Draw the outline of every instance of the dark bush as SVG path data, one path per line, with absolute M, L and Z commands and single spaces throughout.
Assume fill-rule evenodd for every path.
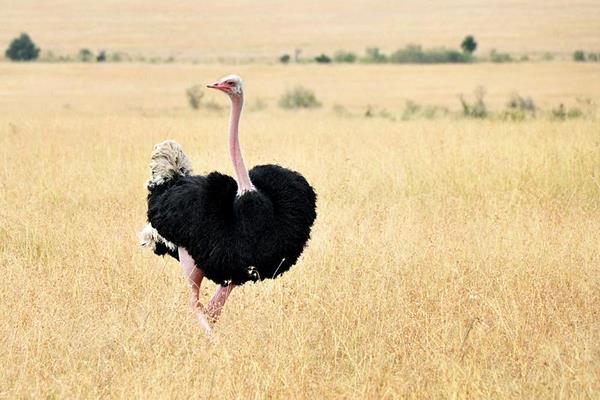
M 349 52 L 342 50 L 338 50 L 334 55 L 334 61 L 340 63 L 353 63 L 356 61 L 357 57 L 355 53 Z
M 10 44 L 8 48 L 5 52 L 5 56 L 11 60 L 16 61 L 29 61 L 37 59 L 39 54 L 40 50 L 26 33 L 21 33 L 21 35 L 13 40 Z
M 318 63 L 331 63 L 331 58 L 325 54 L 322 54 L 314 58 L 314 60 Z
M 103 50 L 101 50 L 98 54 L 96 58 L 96 61 L 99 62 L 105 62 L 106 60 L 106 52 Z
M 477 47 L 477 43 L 472 35 L 467 35 L 464 39 L 461 44 L 461 47 L 464 53 L 472 54 L 475 51 Z
M 582 62 L 586 61 L 586 59 L 584 51 L 580 50 L 576 50 L 573 54 L 573 60 L 578 62 Z
M 597 61 L 600 59 L 600 55 L 596 53 L 588 53 L 587 58 L 588 61 L 596 62 Z
M 314 92 L 308 89 L 307 89 L 300 86 L 288 91 L 280 98 L 279 103 L 280 107 L 288 109 L 309 108 L 316 108 L 321 106 L 321 104 L 316 98 Z
M 82 62 L 92 62 L 96 59 L 95 58 L 94 54 L 88 49 L 87 48 L 83 48 L 82 50 L 81 48 L 78 54 L 78 60 Z
M 280 56 L 279 61 L 284 64 L 290 63 L 289 62 L 291 58 L 292 57 L 288 54 L 282 54 L 284 55 Z

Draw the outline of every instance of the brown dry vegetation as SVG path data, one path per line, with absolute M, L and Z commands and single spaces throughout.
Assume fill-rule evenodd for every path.
M 474 34 L 480 42 L 482 52 L 494 48 L 514 52 L 533 52 L 556 51 L 570 54 L 577 48 L 597 51 L 600 44 L 600 6 L 597 0 L 572 0 L 567 3 L 558 0 L 492 1 L 469 0 L 435 1 L 405 0 L 315 0 L 293 1 L 265 0 L 258 1 L 238 0 L 215 2 L 179 0 L 170 1 L 146 0 L 65 0 L 57 1 L 21 0 L 2 6 L 2 23 L 0 27 L 0 43 L 6 43 L 19 32 L 28 31 L 42 48 L 72 54 L 83 48 L 123 51 L 136 55 L 155 55 L 188 58 L 215 59 L 220 56 L 240 58 L 265 57 L 273 58 L 283 52 L 291 52 L 296 48 L 303 48 L 308 55 L 343 48 L 362 52 L 366 46 L 378 46 L 390 51 L 409 43 L 419 43 L 425 46 L 445 46 L 457 48 L 464 35 Z
M 3 276 L 0 292 L 0 397 L 243 398 L 597 398 L 600 394 L 600 207 L 600 124 L 596 118 L 554 123 L 546 119 L 517 123 L 452 119 L 405 122 L 337 116 L 329 110 L 333 101 L 358 109 L 371 101 L 388 108 L 400 107 L 402 98 L 430 97 L 455 104 L 456 89 L 470 91 L 475 75 L 487 80 L 479 83 L 509 91 L 507 75 L 525 81 L 523 90 L 544 105 L 572 101 L 575 95 L 597 96 L 600 75 L 590 67 L 560 64 L 535 68 L 528 66 L 408 68 L 313 68 L 302 70 L 254 66 L 243 68 L 251 96 L 263 96 L 270 102 L 267 110 L 245 114 L 242 126 L 243 145 L 249 164 L 277 162 L 302 171 L 319 192 L 318 217 L 311 242 L 298 265 L 276 281 L 247 285 L 234 291 L 211 344 L 187 314 L 187 289 L 176 262 L 156 257 L 137 248 L 136 232 L 144 223 L 146 166 L 153 143 L 172 137 L 182 143 L 200 174 L 215 169 L 229 173 L 224 114 L 186 111 L 184 88 L 228 72 L 222 68 L 182 66 L 2 66 L 3 93 L 0 102 L 0 260 Z M 276 111 L 273 99 L 294 79 L 314 88 L 325 106 L 322 110 L 300 113 Z M 384 91 L 392 74 L 403 83 Z M 207 283 L 204 298 L 213 290 Z

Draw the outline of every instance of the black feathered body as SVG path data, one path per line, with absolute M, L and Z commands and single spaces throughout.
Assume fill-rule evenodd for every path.
M 241 284 L 250 280 L 273 278 L 288 270 L 298 260 L 309 238 L 312 225 L 316 217 L 316 193 L 301 174 L 276 165 L 255 166 L 249 173 L 252 182 L 256 189 L 237 196 L 237 182 L 231 177 L 215 172 L 205 176 L 186 176 L 176 175 L 173 179 L 151 188 L 148 197 L 148 220 L 161 236 L 178 246 L 185 248 L 208 279 L 221 284 L 233 283 Z M 161 252 L 176 256 L 176 252 L 156 248 Z

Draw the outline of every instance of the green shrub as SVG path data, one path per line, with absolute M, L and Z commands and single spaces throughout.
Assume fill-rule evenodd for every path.
M 554 60 L 555 57 L 553 53 L 549 52 L 545 52 L 542 56 L 542 60 L 545 61 L 550 61 Z
M 562 103 L 557 107 L 552 109 L 551 111 L 551 115 L 553 119 L 563 120 L 566 119 L 567 114 L 566 109 Z
M 307 109 L 320 107 L 321 103 L 316 99 L 314 92 L 301 86 L 298 86 L 291 90 L 289 90 L 283 94 L 279 101 L 280 107 L 288 109 L 294 109 L 305 108 Z
M 435 105 L 420 105 L 415 102 L 411 100 L 407 100 L 401 117 L 403 121 L 414 119 L 419 117 L 429 119 L 433 119 L 447 115 L 449 111 L 446 107 Z
M 577 62 L 582 62 L 586 61 L 586 59 L 584 51 L 580 50 L 576 50 L 573 54 L 573 60 Z
M 5 52 L 5 56 L 9 59 L 15 61 L 31 61 L 37 59 L 39 55 L 40 49 L 36 46 L 27 33 L 22 33 L 19 37 L 13 39 L 8 48 Z
M 367 118 L 374 118 L 374 117 L 386 119 L 393 121 L 395 121 L 396 117 L 391 113 L 385 109 L 376 109 L 369 105 L 366 110 L 364 116 Z
M 342 50 L 338 50 L 334 55 L 334 61 L 340 63 L 353 63 L 356 61 L 357 57 L 355 53 L 349 52 Z
M 200 85 L 195 85 L 186 89 L 186 94 L 188 101 L 189 106 L 193 109 L 196 110 L 200 108 L 201 103 L 204 93 Z
M 288 54 L 282 54 L 284 55 L 280 56 L 279 60 L 282 64 L 286 64 L 290 62 L 291 56 Z
M 423 109 L 421 113 L 425 119 L 434 119 L 445 116 L 449 113 L 449 110 L 445 107 L 434 105 L 428 105 L 423 107 Z
M 567 118 L 571 119 L 575 118 L 579 118 L 584 116 L 584 112 L 580 109 L 576 107 L 572 107 L 568 109 L 567 114 Z
M 463 63 L 472 61 L 472 57 L 470 53 L 462 53 L 456 50 L 442 48 L 426 50 L 423 50 L 420 45 L 411 44 L 401 49 L 399 49 L 390 55 L 389 61 L 393 63 L 431 64 L 432 63 Z
M 318 56 L 313 59 L 318 63 L 331 63 L 332 59 L 328 56 L 326 54 L 322 54 Z
M 96 61 L 99 62 L 105 62 L 106 60 L 106 52 L 103 50 L 101 50 L 98 54 L 96 58 Z
M 401 119 L 403 120 L 407 120 L 411 119 L 417 115 L 421 108 L 421 106 L 411 100 L 407 100 L 403 111 Z
M 386 55 L 380 52 L 379 48 L 374 47 L 370 47 L 365 50 L 365 57 L 363 58 L 363 62 L 370 63 L 383 63 L 387 62 L 387 58 Z
M 490 53 L 490 61 L 494 63 L 501 63 L 512 62 L 513 60 L 510 54 L 506 53 L 501 53 L 494 49 L 492 49 Z
M 484 99 L 486 92 L 485 88 L 480 86 L 476 88 L 474 93 L 475 97 L 475 101 L 472 103 L 467 102 L 462 94 L 458 96 L 463 109 L 463 116 L 473 118 L 483 118 L 487 117 L 488 113 L 486 103 L 485 105 Z
M 533 100 L 529 97 L 523 97 L 515 92 L 511 96 L 508 101 L 505 108 L 501 114 L 500 113 L 500 118 L 505 120 L 520 121 L 524 120 L 528 118 L 534 118 L 536 114 L 537 108 Z
M 464 53 L 472 54 L 476 49 L 477 47 L 477 43 L 472 35 L 467 35 L 464 39 L 461 44 L 461 47 Z
M 588 53 L 587 58 L 588 61 L 596 62 L 600 59 L 600 55 L 596 53 Z
M 87 48 L 83 48 L 82 50 L 81 48 L 78 54 L 78 60 L 82 62 L 92 62 L 96 59 L 95 58 L 94 54 L 88 49 Z
M 568 109 L 561 103 L 558 107 L 551 109 L 551 115 L 552 119 L 561 120 L 571 119 L 583 117 L 585 114 L 580 108 L 576 107 L 572 107 Z

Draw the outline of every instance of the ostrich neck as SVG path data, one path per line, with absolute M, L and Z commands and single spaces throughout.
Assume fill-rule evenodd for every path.
M 229 145 L 230 155 L 236 175 L 238 187 L 238 196 L 248 191 L 256 190 L 255 189 L 251 182 L 248 171 L 245 166 L 241 152 L 239 141 L 239 133 L 238 131 L 240 118 L 243 105 L 243 97 L 235 97 L 231 96 L 231 111 L 229 123 Z

